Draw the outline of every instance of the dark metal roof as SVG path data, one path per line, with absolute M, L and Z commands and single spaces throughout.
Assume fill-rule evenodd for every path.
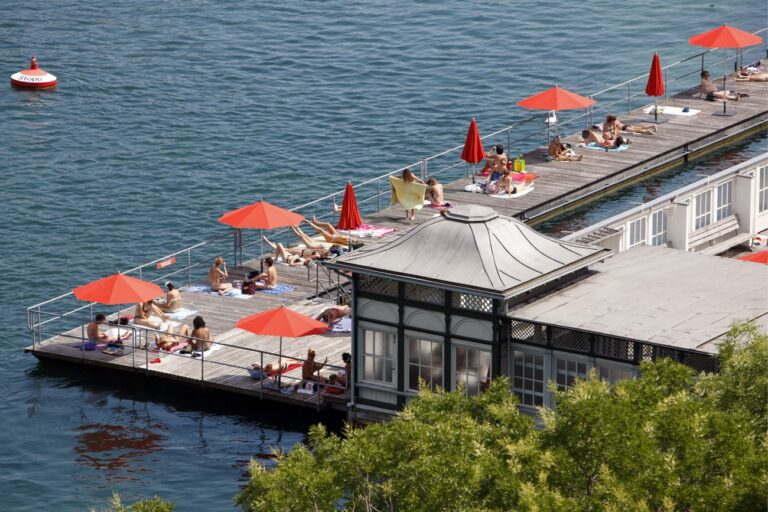
M 500 297 L 510 297 L 587 266 L 610 255 L 610 250 L 578 243 L 561 241 L 542 235 L 518 220 L 498 215 L 492 208 L 475 205 L 465 205 L 448 210 L 444 216 L 434 218 L 396 238 L 356 250 L 329 263 L 329 267 L 376 275 L 387 275 L 398 279 L 425 282 L 437 287 L 473 290 Z

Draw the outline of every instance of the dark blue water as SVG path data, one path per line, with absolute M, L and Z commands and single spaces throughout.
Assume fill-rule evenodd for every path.
M 499 4 L 492 2 L 269 2 L 127 1 L 114 4 L 89 0 L 3 2 L 0 18 L 0 76 L 24 68 L 35 53 L 42 67 L 59 76 L 60 86 L 53 92 L 24 92 L 0 85 L 0 207 L 2 222 L 0 261 L 7 277 L 0 293 L 0 369 L 5 397 L 0 402 L 0 493 L 2 510 L 79 510 L 102 502 L 114 489 L 128 496 L 163 494 L 187 510 L 226 510 L 246 477 L 247 460 L 276 446 L 288 449 L 303 438 L 309 420 L 266 411 L 258 403 L 249 408 L 204 407 L 203 400 L 174 389 L 156 389 L 140 381 L 130 387 L 74 370 L 48 369 L 20 351 L 31 341 L 25 327 L 25 307 L 78 285 L 227 231 L 215 221 L 222 212 L 263 198 L 288 207 L 341 188 L 348 178 L 357 182 L 462 143 L 469 119 L 476 116 L 482 133 L 490 133 L 529 115 L 514 105 L 517 100 L 556 83 L 585 94 L 647 72 L 653 51 L 659 51 L 665 64 L 692 54 L 686 38 L 726 21 L 750 32 L 766 26 L 765 3 L 757 0 L 739 0 L 711 4 L 691 0 L 630 2 L 621 5 L 564 2 Z

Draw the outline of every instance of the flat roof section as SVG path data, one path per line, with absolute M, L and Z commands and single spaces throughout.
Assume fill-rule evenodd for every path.
M 753 320 L 768 314 L 768 266 L 665 248 L 642 246 L 624 252 L 591 267 L 596 273 L 587 278 L 509 311 L 511 318 L 627 338 L 680 349 L 717 353 L 717 347 L 711 341 L 725 334 L 734 322 Z

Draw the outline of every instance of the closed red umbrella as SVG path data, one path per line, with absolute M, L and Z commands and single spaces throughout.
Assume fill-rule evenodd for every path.
M 752 253 L 742 256 L 738 258 L 739 260 L 753 262 L 768 265 L 768 250 Z
M 162 296 L 164 292 L 158 285 L 133 277 L 122 274 L 115 274 L 73 289 L 74 296 L 80 300 L 109 305 L 118 305 L 142 302 Z
M 560 87 L 557 85 L 549 89 L 520 101 L 516 104 L 528 109 L 552 111 L 566 110 L 590 107 L 596 102 L 594 99 L 584 97 Z M 549 122 L 548 124 L 548 133 L 549 131 Z M 557 123 L 556 126 L 556 134 L 557 132 Z
M 476 164 L 482 161 L 485 157 L 485 154 L 476 121 L 473 117 L 469 126 L 463 150 L 460 158 L 469 164 Z
M 363 223 L 362 219 L 360 215 L 355 196 L 354 189 L 350 181 L 346 186 L 342 204 L 342 208 L 339 221 L 336 228 L 344 230 L 353 230 L 359 228 Z
M 236 327 L 256 334 L 280 337 L 279 361 L 281 364 L 282 352 L 282 337 L 301 337 L 313 334 L 321 334 L 327 331 L 327 324 L 314 319 L 284 307 L 280 307 L 243 318 L 237 322 Z
M 723 64 L 724 68 L 723 81 L 723 90 L 726 91 L 726 77 L 727 73 L 726 52 L 726 48 L 742 48 L 763 43 L 761 37 L 724 24 L 718 28 L 693 36 L 688 39 L 689 44 L 697 45 L 707 48 L 723 48 Z M 727 114 L 726 107 L 727 102 L 724 98 L 722 113 L 716 112 L 715 115 L 733 115 L 733 112 Z
M 645 90 L 646 96 L 657 97 L 664 96 L 665 90 L 664 78 L 658 53 L 654 53 L 648 79 Z M 656 101 L 654 99 L 654 122 L 658 122 L 658 109 Z

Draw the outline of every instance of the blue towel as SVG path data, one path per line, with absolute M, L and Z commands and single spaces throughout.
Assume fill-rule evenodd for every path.
M 589 142 L 585 147 L 589 149 L 599 150 L 604 152 L 606 148 L 593 142 Z M 624 151 L 630 148 L 630 145 L 625 144 L 618 147 L 609 148 L 608 151 L 611 152 L 615 152 Z
M 278 295 L 287 292 L 294 291 L 295 287 L 289 285 L 279 284 L 274 287 L 275 288 L 269 289 L 257 289 L 258 292 L 260 292 Z

